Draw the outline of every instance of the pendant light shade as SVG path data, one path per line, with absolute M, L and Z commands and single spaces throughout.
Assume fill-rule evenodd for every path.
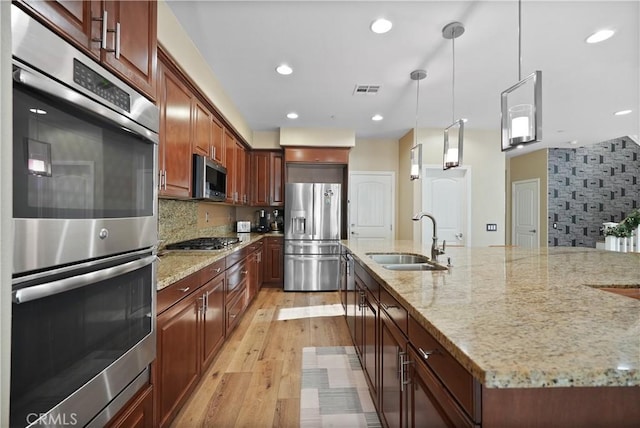
M 452 40 L 452 124 L 445 128 L 444 135 L 443 168 L 445 170 L 462 165 L 463 146 L 464 136 L 464 121 L 461 119 L 455 121 L 455 39 L 462 35 L 465 30 L 463 25 L 459 22 L 451 22 L 442 29 L 443 38 Z
M 519 82 L 501 93 L 501 150 L 506 151 L 516 148 L 520 148 L 527 144 L 542 140 L 542 72 L 538 70 L 523 79 L 521 75 L 521 64 L 522 60 L 521 49 L 521 0 L 518 0 L 518 76 Z
M 418 138 L 417 134 L 418 130 L 419 102 L 419 98 L 420 80 L 423 80 L 427 74 L 425 70 L 415 70 L 409 74 L 411 79 L 416 81 L 417 85 L 416 104 L 416 114 L 414 132 L 414 145 L 411 149 L 410 158 L 410 180 L 415 180 L 420 178 L 420 172 L 422 168 L 422 145 L 418 143 Z

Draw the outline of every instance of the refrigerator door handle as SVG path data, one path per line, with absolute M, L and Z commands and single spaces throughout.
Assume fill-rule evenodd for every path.
M 340 259 L 340 255 L 333 256 L 329 255 L 291 255 L 287 254 L 286 257 L 292 260 L 308 260 L 331 261 L 339 261 Z

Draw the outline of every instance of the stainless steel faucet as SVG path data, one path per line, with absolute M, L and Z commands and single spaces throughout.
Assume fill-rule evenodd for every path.
M 422 212 L 415 215 L 412 219 L 415 221 L 419 221 L 423 217 L 427 217 L 432 220 L 433 226 L 433 233 L 431 251 L 431 259 L 436 262 L 438 255 L 445 254 L 445 248 L 447 242 L 443 241 L 442 249 L 438 248 L 437 228 L 436 221 L 435 217 L 431 214 L 426 212 Z

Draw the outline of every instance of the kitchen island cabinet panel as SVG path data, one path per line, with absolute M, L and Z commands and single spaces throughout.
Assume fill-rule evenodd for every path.
M 406 426 L 406 414 L 405 410 L 407 393 L 404 391 L 410 387 L 405 383 L 408 377 L 406 373 L 407 369 L 407 338 L 391 320 L 384 310 L 380 310 L 380 385 L 379 389 L 380 407 L 380 414 L 389 428 L 400 428 Z

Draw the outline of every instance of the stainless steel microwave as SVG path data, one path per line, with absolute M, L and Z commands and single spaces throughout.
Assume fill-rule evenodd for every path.
M 193 154 L 193 185 L 192 196 L 197 199 L 201 199 L 219 202 L 225 201 L 226 197 L 226 181 L 227 171 L 225 167 L 201 155 Z

